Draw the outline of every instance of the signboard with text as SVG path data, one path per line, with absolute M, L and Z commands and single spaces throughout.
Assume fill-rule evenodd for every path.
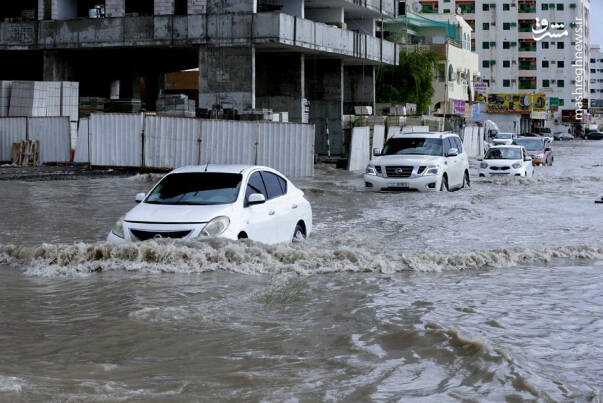
M 528 114 L 532 114 L 532 111 L 542 112 L 546 112 L 546 94 L 528 94 L 506 93 L 493 93 L 488 95 L 486 108 L 488 113 Z

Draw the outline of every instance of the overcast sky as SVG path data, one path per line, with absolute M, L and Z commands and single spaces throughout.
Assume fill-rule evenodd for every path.
M 603 46 L 603 0 L 591 0 L 590 30 L 590 34 L 591 44 L 597 44 Z

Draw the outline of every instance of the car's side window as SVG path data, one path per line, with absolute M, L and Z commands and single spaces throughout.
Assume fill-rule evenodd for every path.
M 279 179 L 279 183 L 280 183 L 283 194 L 286 194 L 287 192 L 287 181 L 281 177 L 279 176 L 276 177 Z
M 460 138 L 456 137 L 453 137 L 454 141 L 456 144 L 456 148 L 458 149 L 458 153 L 461 154 L 463 153 L 463 146 L 461 141 Z
M 251 194 L 258 193 L 263 194 L 266 199 L 268 199 L 266 188 L 259 172 L 254 172 L 249 178 L 245 196 L 245 201 L 246 203 L 248 198 Z
M 266 185 L 266 189 L 268 194 L 268 199 L 276 198 L 282 196 L 284 193 L 279 180 L 278 176 L 270 172 L 262 171 L 262 176 Z
M 450 148 L 451 148 L 451 144 L 449 138 L 444 138 L 443 140 L 444 152 L 444 156 L 447 156 Z

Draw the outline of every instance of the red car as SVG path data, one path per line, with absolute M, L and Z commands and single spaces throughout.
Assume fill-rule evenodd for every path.
M 550 166 L 553 164 L 554 160 L 553 152 L 550 143 L 550 141 L 545 138 L 537 137 L 538 138 L 531 137 L 529 138 L 519 138 L 515 140 L 515 144 L 523 146 L 528 152 L 532 158 L 532 164 L 535 166 Z

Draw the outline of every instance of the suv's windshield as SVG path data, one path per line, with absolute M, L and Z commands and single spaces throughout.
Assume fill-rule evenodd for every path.
M 491 160 L 492 159 L 510 159 L 517 160 L 522 159 L 521 149 L 517 148 L 490 148 L 486 154 L 485 159 Z
M 242 179 L 242 175 L 238 174 L 222 173 L 179 173 L 168 175 L 158 184 L 145 201 L 147 203 L 154 204 L 177 205 L 213 205 L 234 203 L 236 201 Z
M 539 151 L 543 149 L 544 149 L 544 141 L 539 139 L 516 139 L 515 142 L 518 145 L 524 146 L 528 151 Z
M 443 156 L 443 146 L 441 138 L 413 138 L 411 137 L 407 138 L 393 138 L 388 141 L 383 150 L 383 155 L 424 155 Z
M 504 133 L 500 132 L 493 138 L 500 139 L 511 139 L 513 138 L 513 134 L 511 133 Z

